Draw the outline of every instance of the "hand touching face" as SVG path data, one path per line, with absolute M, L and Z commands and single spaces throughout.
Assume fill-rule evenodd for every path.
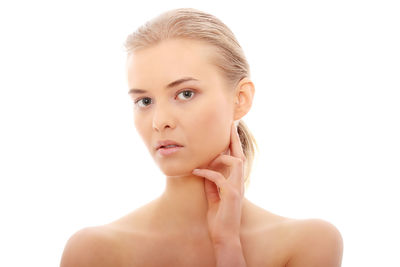
M 242 148 L 236 125 L 232 122 L 230 136 L 230 143 L 228 149 L 212 161 L 208 166 L 210 169 L 197 169 L 193 170 L 193 174 L 204 177 L 205 181 L 204 187 L 208 203 L 208 210 L 207 217 L 210 234 L 214 243 L 217 243 L 239 237 L 240 233 L 241 212 L 242 202 L 244 195 L 244 163 L 245 157 Z

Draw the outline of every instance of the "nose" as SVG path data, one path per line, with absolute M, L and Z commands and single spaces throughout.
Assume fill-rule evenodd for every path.
M 175 126 L 173 122 L 173 117 L 171 113 L 172 113 L 169 109 L 167 105 L 169 104 L 167 103 L 163 105 L 160 105 L 160 102 L 156 104 L 154 108 L 153 123 L 152 122 L 153 129 L 159 132 L 164 131 L 164 129 L 169 128 L 173 129 Z

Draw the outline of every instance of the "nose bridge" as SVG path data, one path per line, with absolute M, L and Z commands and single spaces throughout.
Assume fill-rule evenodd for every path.
M 157 130 L 162 130 L 167 126 L 172 127 L 173 114 L 170 106 L 168 100 L 164 99 L 165 100 L 159 100 L 154 104 L 153 123 L 153 128 Z

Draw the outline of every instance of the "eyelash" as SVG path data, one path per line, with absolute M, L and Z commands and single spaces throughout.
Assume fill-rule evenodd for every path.
M 190 92 L 194 93 L 191 95 L 195 95 L 196 93 L 195 91 L 191 90 L 183 90 L 177 93 L 177 95 L 178 95 L 184 92 Z M 138 106 L 138 102 L 144 99 L 151 99 L 148 97 L 145 97 L 138 99 L 134 101 L 134 103 L 137 107 Z M 139 107 L 141 108 L 145 108 L 146 106 L 144 107 Z M 188 99 L 194 98 L 192 97 Z

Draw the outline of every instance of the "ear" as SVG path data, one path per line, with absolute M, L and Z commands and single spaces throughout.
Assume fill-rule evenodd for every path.
M 254 85 L 252 81 L 246 77 L 239 82 L 235 90 L 234 103 L 233 102 L 234 108 L 234 121 L 239 120 L 248 113 L 252 105 L 253 98 L 255 93 L 255 89 Z

